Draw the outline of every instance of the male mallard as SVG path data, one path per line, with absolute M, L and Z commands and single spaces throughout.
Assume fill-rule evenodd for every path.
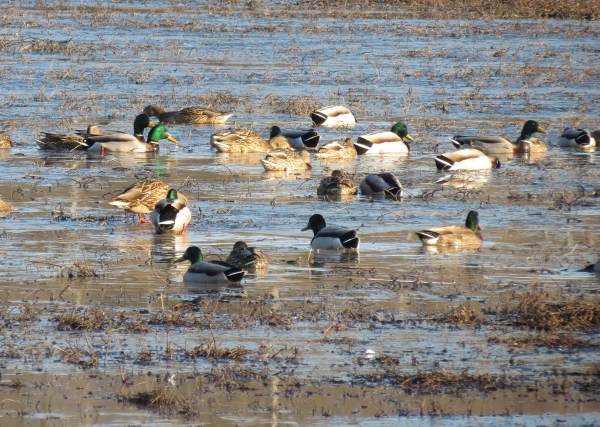
M 42 131 L 43 137 L 35 140 L 38 145 L 41 149 L 50 149 L 67 150 L 72 151 L 79 148 L 84 150 L 88 148 L 87 138 L 93 136 L 98 136 L 103 134 L 96 125 L 89 125 L 86 131 L 80 131 L 70 134 L 62 134 L 43 132 Z M 112 135 L 115 131 L 110 131 Z
M 339 196 L 354 195 L 358 192 L 356 186 L 350 176 L 345 172 L 338 170 L 334 170 L 330 176 L 322 179 L 317 189 L 317 195 L 324 196 Z
M 535 121 L 529 119 L 524 125 L 519 139 L 514 143 L 503 137 L 499 136 L 455 136 L 450 139 L 454 146 L 458 148 L 466 146 L 477 146 L 482 148 L 486 154 L 504 154 L 538 152 L 546 152 L 547 148 L 546 144 L 538 138 L 532 137 L 533 133 L 548 133 Z
M 447 226 L 423 230 L 416 233 L 424 245 L 441 245 L 445 246 L 480 245 L 483 240 L 479 230 L 481 230 L 478 220 L 478 211 L 471 210 L 467 216 L 465 226 Z
M 564 147 L 578 147 L 583 149 L 588 148 L 595 147 L 596 143 L 595 139 L 589 131 L 584 129 L 565 128 L 558 141 L 558 145 Z
M 73 134 L 58 134 L 43 132 L 44 137 L 36 141 L 41 149 L 47 149 L 74 150 L 78 148 L 86 150 L 98 150 L 103 151 L 107 150 L 114 151 L 131 151 L 129 150 L 122 150 L 102 149 L 102 145 L 97 145 L 96 142 L 100 142 L 109 141 L 122 143 L 129 142 L 133 144 L 144 143 L 143 133 L 145 128 L 150 127 L 155 127 L 148 116 L 144 114 L 139 114 L 135 119 L 133 125 L 134 131 L 133 135 L 118 131 L 100 131 L 97 126 L 92 125 L 88 127 L 86 132 L 78 131 Z M 92 138 L 100 139 L 99 141 Z
M 298 152 L 289 150 L 275 150 L 275 151 L 268 153 L 265 158 L 260 160 L 266 171 L 284 171 L 304 169 L 308 166 L 309 170 L 314 168 L 310 162 L 310 156 L 308 152 L 304 150 Z
M 215 261 L 203 261 L 203 256 L 200 248 L 193 246 L 187 248 L 183 256 L 173 262 L 182 262 L 187 260 L 192 263 L 183 277 L 184 282 L 215 282 L 219 281 L 240 282 L 246 272 L 239 268 L 225 262 Z
M 227 119 L 233 115 L 233 113 L 212 111 L 208 109 L 199 106 L 185 108 L 178 111 L 166 112 L 163 108 L 153 105 L 149 105 L 144 108 L 143 112 L 149 116 L 158 118 L 160 122 L 168 124 L 221 124 L 225 123 Z
M 500 168 L 501 164 L 498 158 L 490 155 L 489 157 L 479 150 L 470 148 L 464 148 L 453 152 L 447 153 L 437 156 L 435 159 L 437 170 L 488 170 L 494 168 Z
M 159 201 L 166 198 L 171 187 L 164 182 L 158 179 L 145 179 L 136 182 L 121 193 L 109 204 L 133 213 L 137 213 L 140 223 L 152 223 L 144 218 L 142 214 L 147 214 L 152 212 Z M 178 193 L 178 199 L 186 199 L 181 193 Z
M 358 156 L 352 138 L 346 138 L 344 142 L 334 141 L 318 147 L 315 154 L 315 158 L 321 160 L 353 160 Z
M 7 148 L 11 148 L 12 146 L 12 141 L 10 137 L 6 132 L 2 131 L 0 131 L 0 149 Z
M 370 196 L 389 196 L 395 199 L 401 198 L 403 193 L 402 186 L 396 176 L 388 172 L 387 173 L 375 174 L 369 174 L 360 184 L 361 195 Z
M 330 127 L 337 126 L 354 125 L 357 121 L 352 113 L 348 108 L 341 106 L 329 106 L 314 111 L 310 114 L 310 118 L 316 126 L 321 126 Z
M 9 203 L 4 201 L 1 198 L 0 200 L 0 211 L 6 211 L 15 210 L 14 206 Z
M 151 214 L 151 220 L 157 234 L 169 233 L 174 234 L 184 234 L 192 218 L 191 212 L 187 206 L 187 199 L 183 198 L 179 198 L 175 189 L 170 189 L 166 198 L 161 200 L 156 204 L 154 209 Z
M 242 241 L 239 241 L 234 244 L 233 249 L 227 258 L 226 262 L 236 267 L 251 270 L 260 270 L 268 267 L 268 261 L 266 257 L 260 249 L 253 247 L 248 247 L 246 243 Z
M 582 271 L 593 273 L 600 273 L 600 259 L 594 264 L 590 264 L 583 269 Z
M 326 222 L 322 215 L 318 214 L 315 214 L 310 217 L 307 225 L 300 231 L 312 230 L 314 234 L 311 244 L 311 249 L 359 249 L 360 239 L 357 235 L 355 230 L 350 230 L 344 227 L 334 226 L 326 226 Z
M 320 141 L 321 137 L 315 129 L 305 130 L 298 130 L 293 129 L 289 130 L 281 130 L 282 135 L 286 137 L 291 147 L 298 150 L 308 148 L 315 148 Z
M 113 134 L 97 136 L 91 136 L 86 139 L 86 142 L 89 146 L 87 151 L 101 151 L 103 154 L 105 151 L 118 152 L 156 152 L 159 148 L 159 140 L 166 139 L 176 144 L 178 143 L 176 139 L 170 135 L 167 129 L 162 123 L 152 128 L 149 133 L 145 142 L 142 134 L 137 135 L 119 134 Z M 149 116 L 143 115 L 147 118 Z
M 385 132 L 381 131 L 377 131 L 367 135 L 359 136 L 355 145 L 356 150 L 359 155 L 368 154 L 385 154 L 392 153 L 407 154 L 410 149 L 409 144 L 403 140 L 405 138 L 413 142 L 413 138 L 408 133 L 406 125 L 402 122 L 396 122 L 390 131 Z

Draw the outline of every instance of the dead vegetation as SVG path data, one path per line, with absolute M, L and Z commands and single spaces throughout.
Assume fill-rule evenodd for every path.
M 199 413 L 199 409 L 188 399 L 178 395 L 175 391 L 166 387 L 157 387 L 150 391 L 143 391 L 132 393 L 121 393 L 116 397 L 119 401 L 128 403 L 136 406 L 140 409 L 151 410 L 165 415 L 178 414 L 189 417 Z
M 489 338 L 488 342 L 492 344 L 502 343 L 512 347 L 522 348 L 525 347 L 546 347 L 557 348 L 562 347 L 571 348 L 575 347 L 584 348 L 595 348 L 600 347 L 600 344 L 592 342 L 591 340 L 578 338 L 570 333 L 560 333 L 556 334 L 548 333 L 541 333 L 539 334 L 534 334 L 522 337 L 510 337 L 502 338 L 497 336 Z
M 547 293 L 542 290 L 535 289 L 520 295 L 516 295 L 508 299 L 497 308 L 484 311 L 489 315 L 496 315 L 500 321 L 507 321 L 518 327 L 542 331 L 569 330 L 583 330 L 600 327 L 600 308 L 597 303 L 587 302 L 577 298 L 571 298 L 560 301 L 553 301 Z
M 58 323 L 57 328 L 62 331 L 69 330 L 99 330 L 104 329 L 106 322 L 106 314 L 103 309 L 99 307 L 93 308 L 74 308 L 68 313 L 61 314 L 55 319 Z
M 194 359 L 200 357 L 215 359 L 226 359 L 241 360 L 245 358 L 251 351 L 240 346 L 231 349 L 227 348 L 219 348 L 215 341 L 213 341 L 195 347 L 187 354 Z

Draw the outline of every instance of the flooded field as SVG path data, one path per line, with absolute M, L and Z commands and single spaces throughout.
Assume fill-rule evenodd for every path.
M 597 151 L 558 147 L 557 140 L 565 126 L 600 130 L 600 23 L 572 21 L 472 21 L 408 19 L 411 11 L 387 8 L 337 10 L 296 2 L 105 2 L 101 3 L 10 1 L 0 17 L 0 127 L 12 137 L 15 147 L 0 150 L 0 198 L 17 208 L 0 214 L 0 307 L 2 347 L 0 354 L 0 425 L 54 426 L 73 425 L 437 425 L 594 425 L 600 415 L 600 274 L 579 271 L 600 258 L 600 157 Z M 354 112 L 358 124 L 348 128 L 318 128 L 324 142 L 362 135 L 404 120 L 414 140 L 409 156 L 363 156 L 344 162 L 311 161 L 315 169 L 295 172 L 265 172 L 259 160 L 265 155 L 216 153 L 209 145 L 210 135 L 229 126 L 251 127 L 266 138 L 273 124 L 286 129 L 310 129 L 309 112 L 325 105 L 344 105 Z M 66 133 L 92 124 L 130 132 L 134 117 L 151 103 L 173 110 L 196 105 L 235 113 L 225 126 L 168 125 L 178 145 L 163 140 L 158 154 L 59 152 L 39 150 L 35 141 L 42 131 Z M 548 152 L 500 157 L 501 169 L 452 175 L 435 171 L 434 156 L 454 149 L 448 138 L 461 133 L 483 133 L 517 138 L 525 120 L 537 120 L 547 131 Z M 151 226 L 107 203 L 134 181 L 152 177 L 164 180 L 189 198 L 193 219 L 185 235 L 154 235 Z M 224 260 L 238 239 L 263 250 L 270 260 L 269 270 L 247 275 L 239 285 L 182 282 L 189 263 L 174 263 L 190 245 L 200 247 L 208 260 Z M 405 187 L 402 200 L 371 199 L 361 195 L 335 200 L 315 194 L 320 180 L 337 168 L 350 173 L 357 186 L 368 173 L 392 171 Z M 478 210 L 484 241 L 480 249 L 424 248 L 414 232 L 444 224 L 463 224 L 468 211 Z M 311 231 L 300 231 L 313 213 L 321 213 L 329 223 L 359 230 L 360 252 L 310 253 Z

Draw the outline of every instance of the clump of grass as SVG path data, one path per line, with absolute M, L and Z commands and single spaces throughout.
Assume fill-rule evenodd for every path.
M 576 330 L 600 326 L 600 308 L 597 304 L 585 302 L 579 299 L 569 299 L 562 301 L 547 302 L 548 295 L 544 292 L 535 290 L 521 295 L 517 295 L 507 301 L 497 309 L 489 310 L 486 314 L 496 315 L 503 319 L 511 321 L 516 326 L 529 328 L 542 331 L 550 331 L 559 329 Z
M 216 359 L 226 359 L 241 360 L 245 358 L 251 351 L 240 346 L 231 349 L 227 348 L 219 348 L 213 340 L 212 342 L 195 347 L 189 353 L 189 357 L 196 359 L 198 357 L 202 357 Z
M 99 307 L 88 309 L 78 309 L 74 308 L 70 313 L 66 313 L 59 315 L 56 319 L 58 322 L 57 330 L 62 330 L 99 330 L 104 329 L 106 320 L 106 313 Z
M 475 310 L 465 305 L 456 307 L 449 312 L 440 316 L 432 318 L 434 321 L 440 323 L 445 323 L 453 325 L 458 327 L 464 325 L 477 326 L 481 326 L 482 321 L 475 312 Z
M 189 416 L 197 415 L 197 410 L 195 410 L 190 402 L 186 399 L 178 397 L 173 390 L 163 387 L 158 387 L 150 391 L 143 391 L 129 394 L 121 393 L 117 396 L 118 401 L 122 402 L 126 402 L 134 405 L 141 409 L 145 409 L 155 411 L 164 414 L 179 414 Z

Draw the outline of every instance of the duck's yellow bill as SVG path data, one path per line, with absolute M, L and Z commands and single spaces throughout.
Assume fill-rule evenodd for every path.
M 414 140 L 408 133 L 405 137 L 409 140 L 411 141 L 415 141 Z
M 541 133 L 548 134 L 548 132 L 540 126 L 537 127 L 537 132 Z
M 148 127 L 153 128 L 157 125 L 155 124 L 151 121 L 149 121 L 148 126 Z
M 174 261 L 173 262 L 175 263 L 187 261 L 186 260 L 184 256 L 181 256 L 181 257 Z
M 170 135 L 166 138 L 170 141 L 176 144 L 178 144 L 178 142 L 175 138 Z

